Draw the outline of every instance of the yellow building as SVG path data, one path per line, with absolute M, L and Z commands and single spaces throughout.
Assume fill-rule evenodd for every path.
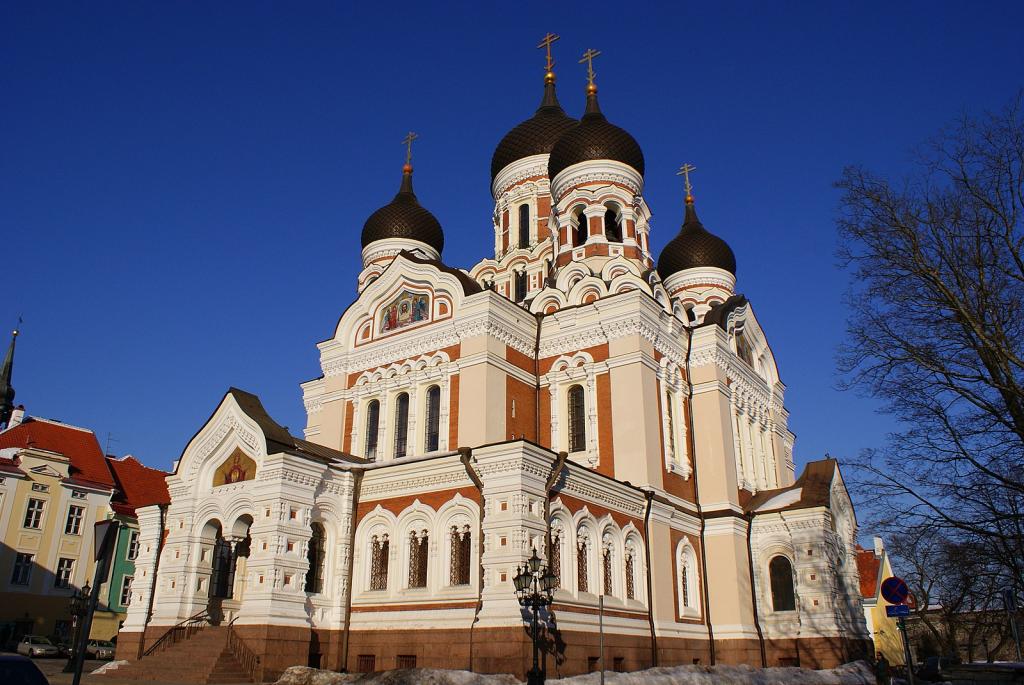
M 886 616 L 886 607 L 890 605 L 880 594 L 881 583 L 887 578 L 893 575 L 888 556 L 881 538 L 875 536 L 873 549 L 867 550 L 857 545 L 857 560 L 865 619 L 875 647 L 875 655 L 882 654 L 893 665 L 904 664 L 904 653 L 896 619 Z
M 26 633 L 69 638 L 71 623 L 69 600 L 75 591 L 94 578 L 94 522 L 110 517 L 114 484 L 93 431 L 45 419 L 24 417 L 23 408 L 14 409 L 6 427 L 0 434 L 0 530 L 4 531 L 0 551 L 0 644 L 6 645 Z M 102 601 L 93 621 L 91 637 L 105 639 L 113 637 L 124 614 L 113 613 Z

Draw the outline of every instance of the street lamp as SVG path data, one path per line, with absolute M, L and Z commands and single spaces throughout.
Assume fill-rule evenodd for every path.
M 72 624 L 71 644 L 69 649 L 68 660 L 62 671 L 68 673 L 74 672 L 75 668 L 75 653 L 79 640 L 79 632 L 82 620 L 88 610 L 88 604 L 91 591 L 90 585 L 87 581 L 84 587 L 75 590 L 69 601 Z
M 546 675 L 539 665 L 539 641 L 538 631 L 539 609 L 551 604 L 553 592 L 557 584 L 557 576 L 544 566 L 535 548 L 532 555 L 525 565 L 521 567 L 517 566 L 517 573 L 513 580 L 517 598 L 521 606 L 531 609 L 531 636 L 533 644 L 533 668 L 528 672 L 527 685 L 543 685 Z

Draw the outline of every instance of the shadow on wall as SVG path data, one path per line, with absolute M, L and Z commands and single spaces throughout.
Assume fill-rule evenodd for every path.
M 54 569 L 49 569 L 36 562 L 38 554 L 33 551 L 16 549 L 0 541 L 0 650 L 13 651 L 23 636 L 27 634 L 47 636 L 55 643 L 70 641 L 72 629 L 71 598 L 82 587 L 74 584 L 62 585 Z M 96 612 L 113 612 L 104 598 L 108 596 L 107 588 L 109 581 L 109 574 L 102 585 Z M 71 572 L 77 574 L 81 560 L 75 557 Z M 94 581 L 91 577 L 86 579 L 91 587 Z

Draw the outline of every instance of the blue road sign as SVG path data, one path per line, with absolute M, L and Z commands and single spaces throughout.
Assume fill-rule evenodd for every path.
M 889 617 L 905 617 L 910 615 L 910 609 L 909 605 L 901 604 L 896 605 L 886 605 L 886 615 Z
M 883 581 L 880 588 L 883 598 L 892 604 L 901 604 L 905 603 L 909 596 L 909 589 L 905 581 L 898 577 L 889 577 Z

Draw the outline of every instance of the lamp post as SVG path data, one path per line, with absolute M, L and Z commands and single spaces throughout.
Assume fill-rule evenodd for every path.
M 557 577 L 544 565 L 535 550 L 525 566 L 517 567 L 517 573 L 513 580 L 517 598 L 520 604 L 531 612 L 531 635 L 533 646 L 533 668 L 528 672 L 527 685 L 543 685 L 546 675 L 539 665 L 539 643 L 538 628 L 540 608 L 551 604 L 553 592 L 557 584 Z
M 90 586 L 88 580 L 83 587 L 75 590 L 70 599 L 70 612 L 72 619 L 72 625 L 71 644 L 69 649 L 68 660 L 63 669 L 63 673 L 70 673 L 74 672 L 75 666 L 75 656 L 79 639 L 79 632 L 82 621 L 88 609 L 88 602 L 91 592 Z

